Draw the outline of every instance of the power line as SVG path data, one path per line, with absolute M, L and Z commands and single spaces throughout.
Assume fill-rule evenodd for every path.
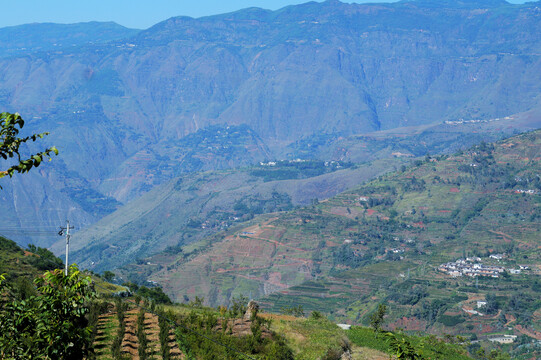
M 64 230 L 66 235 L 66 239 L 65 264 L 65 276 L 69 275 L 68 274 L 68 263 L 69 249 L 70 233 L 70 229 L 74 229 L 74 227 L 70 225 L 69 219 L 68 221 L 67 219 L 67 224 L 65 228 L 60 226 L 60 230 L 57 234 L 61 236 L 64 235 Z
M 54 236 L 56 232 L 52 231 L 51 232 L 41 231 L 10 231 L 0 230 L 0 234 L 8 234 L 12 236 L 15 235 L 24 235 L 43 236 Z

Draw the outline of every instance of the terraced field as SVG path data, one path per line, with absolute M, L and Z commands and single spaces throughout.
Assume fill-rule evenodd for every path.
M 112 349 L 114 338 L 117 333 L 119 325 L 116 312 L 113 307 L 110 312 L 99 316 L 97 334 L 94 346 L 97 359 L 110 360 L 114 360 Z M 139 350 L 139 343 L 137 335 L 137 320 L 139 309 L 134 307 L 125 312 L 125 332 L 121 344 L 121 354 L 129 359 L 140 359 Z M 147 350 L 147 358 L 161 358 L 161 348 L 159 340 L 159 335 L 160 329 L 157 315 L 145 311 L 144 322 L 144 330 L 148 341 Z M 174 331 L 170 329 L 168 347 L 169 347 L 170 359 L 183 359 L 182 355 L 177 343 Z

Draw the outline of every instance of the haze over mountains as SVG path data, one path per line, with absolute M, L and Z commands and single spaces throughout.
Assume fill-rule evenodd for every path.
M 51 164 L 25 179 L 2 180 L 5 188 L 1 195 L 4 202 L 2 224 L 23 223 L 30 216 L 40 229 L 56 227 L 68 217 L 83 228 L 154 187 L 186 172 L 236 167 L 298 154 L 298 145 L 322 134 L 332 142 L 355 134 L 464 119 L 487 120 L 506 117 L 534 109 L 539 105 L 541 43 L 539 36 L 541 13 L 539 2 L 519 5 L 487 0 L 483 1 L 406 1 L 390 4 L 359 5 L 330 1 L 292 6 L 275 11 L 251 8 L 228 14 L 197 19 L 177 16 L 140 32 L 112 24 L 30 25 L 0 29 L 0 107 L 6 111 L 19 112 L 27 121 L 28 131 L 51 131 L 46 143 L 55 144 L 62 153 Z M 516 126 L 518 130 L 539 127 L 537 116 Z M 318 153 L 322 160 L 341 160 L 344 152 Z M 39 245 L 51 245 L 52 238 L 43 238 Z M 506 128 L 515 126 L 512 118 L 506 120 Z M 39 186 L 41 195 L 33 194 Z

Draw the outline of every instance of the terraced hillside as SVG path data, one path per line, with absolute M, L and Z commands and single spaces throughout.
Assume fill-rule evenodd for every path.
M 453 155 L 426 158 L 411 166 L 312 206 L 255 218 L 245 225 L 183 248 L 177 254 L 171 252 L 148 259 L 149 264 L 131 267 L 131 271 L 152 274 L 149 278 L 162 284 L 169 294 L 181 301 L 184 297 L 203 296 L 211 304 L 226 303 L 231 296 L 243 294 L 262 297 L 268 309 L 276 311 L 293 304 L 302 304 L 305 309 L 324 311 L 336 319 L 364 323 L 379 301 L 390 304 L 392 326 L 410 329 L 461 334 L 474 333 L 485 336 L 512 328 L 512 333 L 539 339 L 540 310 L 539 295 L 541 288 L 538 276 L 541 264 L 540 229 L 538 225 L 540 216 L 541 132 L 537 131 L 510 138 L 495 144 L 483 144 Z M 483 266 L 499 266 L 506 269 L 498 278 L 461 276 L 454 278 L 438 270 L 439 265 L 466 257 L 479 257 Z M 494 313 L 475 314 L 478 300 L 489 300 L 498 310 Z M 496 254 L 504 254 L 501 261 L 489 257 Z M 528 269 L 512 274 L 521 265 Z
M 236 299 L 229 308 L 221 307 L 216 309 L 202 306 L 195 302 L 188 305 L 172 305 L 156 308 L 160 315 L 176 322 L 178 326 L 175 330 L 170 322 L 165 327 L 155 313 L 140 310 L 131 299 L 123 302 L 116 301 L 116 306 L 108 309 L 106 313 L 99 316 L 97 334 L 94 344 L 96 358 L 110 360 L 124 357 L 128 359 L 156 358 L 171 359 L 231 359 L 292 360 L 336 359 L 343 355 L 353 360 L 387 360 L 391 354 L 395 354 L 390 339 L 367 328 L 356 327 L 346 331 L 321 315 L 315 313 L 308 317 L 264 313 L 257 311 L 251 315 L 246 315 L 247 306 L 243 299 Z M 407 335 L 398 330 L 393 335 L 402 341 L 411 345 L 413 349 L 427 358 L 453 360 L 466 360 L 471 359 L 465 346 L 433 337 Z M 145 351 L 141 352 L 141 337 L 139 333 L 140 323 L 145 333 Z M 161 333 L 168 333 L 167 339 L 163 342 Z M 121 341 L 116 340 L 119 333 L 121 333 Z M 118 316 L 119 305 L 122 316 Z M 163 353 L 164 346 L 168 349 Z
M 0 235 L 0 274 L 4 274 L 8 281 L 17 279 L 18 282 L 23 281 L 29 281 L 46 270 L 64 267 L 62 261 L 49 251 L 43 248 L 37 248 L 31 245 L 28 249 L 24 249 L 17 245 L 15 242 Z
M 108 312 L 99 316 L 97 328 L 97 334 L 94 345 L 95 353 L 97 359 L 111 360 L 115 359 L 113 352 L 115 337 L 118 333 L 119 323 L 118 315 L 114 308 L 113 311 Z M 124 323 L 125 329 L 120 345 L 120 354 L 131 359 L 140 359 L 139 348 L 140 342 L 137 336 L 138 331 L 137 326 L 137 320 L 139 312 L 137 308 L 133 307 L 125 313 Z M 144 331 L 148 342 L 146 352 L 147 356 L 152 357 L 160 357 L 163 353 L 159 337 L 160 329 L 158 318 L 155 314 L 146 312 L 144 314 Z M 168 341 L 166 343 L 167 350 L 170 355 L 169 359 L 180 359 L 182 358 L 173 329 L 169 329 Z

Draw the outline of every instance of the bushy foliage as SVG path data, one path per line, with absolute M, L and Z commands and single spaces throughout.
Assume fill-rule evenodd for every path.
M 158 286 L 150 288 L 144 286 L 140 286 L 134 283 L 129 282 L 122 285 L 127 287 L 134 293 L 140 297 L 147 299 L 156 303 L 157 304 L 172 304 L 172 301 L 168 295 L 163 292 L 162 288 Z
M 52 252 L 45 248 L 37 247 L 31 243 L 26 249 L 36 255 L 30 258 L 33 265 L 40 270 L 49 270 L 60 269 L 64 268 L 64 264 L 62 260 L 54 255 Z
M 180 350 L 189 359 L 221 359 L 234 360 L 247 358 L 242 354 L 254 355 L 258 358 L 268 360 L 294 360 L 293 353 L 280 336 L 273 334 L 271 339 L 263 337 L 263 327 L 266 326 L 266 321 L 256 316 L 250 324 L 251 334 L 242 336 L 232 333 L 232 327 L 228 327 L 228 331 L 216 331 L 215 329 L 218 324 L 217 313 L 209 309 L 202 309 L 198 308 L 186 315 L 177 316 L 177 322 L 176 335 Z M 227 318 L 221 319 L 223 329 L 227 326 Z
M 148 350 L 147 352 L 148 344 L 148 340 L 146 336 L 144 321 L 145 321 L 145 310 L 141 309 L 138 314 L 137 321 L 137 327 L 136 332 L 138 340 L 139 345 L 138 350 L 139 359 L 144 360 L 148 359 Z
M 439 322 L 446 326 L 451 327 L 455 326 L 466 321 L 465 320 L 464 318 L 460 316 L 440 315 L 438 319 L 438 323 Z
M 391 350 L 393 355 L 399 360 L 420 360 L 424 359 L 419 350 L 414 347 L 410 341 L 406 337 L 398 335 L 391 333 L 387 333 L 386 336 L 388 338 L 389 344 Z
M 387 306 L 383 304 L 379 304 L 377 309 L 370 317 L 370 323 L 371 327 L 374 331 L 376 333 L 380 332 L 383 324 L 384 318 L 387 312 Z
M 229 307 L 229 316 L 233 318 L 238 317 L 240 317 L 244 315 L 247 309 L 248 298 L 242 295 L 240 296 L 231 298 L 231 303 Z
M 161 358 L 164 360 L 169 360 L 170 358 L 169 336 L 171 329 L 171 325 L 168 320 L 168 318 L 172 317 L 172 314 L 166 314 L 163 310 L 159 309 L 157 313 L 158 313 L 159 333 L 159 337 L 161 353 Z
M 304 317 L 304 311 L 303 306 L 299 304 L 299 305 L 288 307 L 282 307 L 280 311 L 283 314 L 288 315 L 292 315 L 296 317 Z
M 13 241 L 4 237 L 0 236 L 0 250 L 4 251 L 15 252 L 22 252 L 19 246 Z
M 37 295 L 22 300 L 13 296 L 9 286 L 0 277 L 0 292 L 6 300 L 0 311 L 0 358 L 11 359 L 81 359 L 88 353 L 91 346 L 92 332 L 86 317 L 88 310 L 88 302 L 93 296 L 93 292 L 90 286 L 90 278 L 82 275 L 75 265 L 71 265 L 69 275 L 65 276 L 62 270 L 47 271 L 42 277 L 35 278 L 34 282 L 37 287 Z

